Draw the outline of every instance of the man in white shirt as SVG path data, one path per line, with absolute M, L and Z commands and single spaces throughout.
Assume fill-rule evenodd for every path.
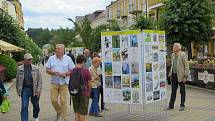
M 67 100 L 68 89 L 69 77 L 71 73 L 71 71 L 75 66 L 72 60 L 69 56 L 65 55 L 64 54 L 64 50 L 65 48 L 63 44 L 57 44 L 56 47 L 56 54 L 50 57 L 48 60 L 46 67 L 46 72 L 51 75 L 51 80 L 50 78 L 51 84 L 51 101 L 54 108 L 57 113 L 56 120 L 57 121 L 60 117 L 60 116 L 62 117 L 64 121 L 67 121 L 66 117 L 67 113 L 67 105 L 66 98 Z M 58 98 L 60 95 L 60 105 L 58 102 Z

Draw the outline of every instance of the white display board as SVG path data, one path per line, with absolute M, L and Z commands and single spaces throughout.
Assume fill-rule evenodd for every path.
M 143 31 L 129 31 L 107 32 L 103 32 L 101 37 L 102 57 L 102 69 L 103 79 L 104 97 L 104 101 L 110 103 L 133 104 L 143 104 L 145 100 L 146 104 L 147 103 L 159 100 L 164 98 L 164 94 L 166 98 L 166 75 L 162 75 L 166 73 L 165 52 L 165 39 L 164 32 L 156 31 L 145 30 Z M 157 38 L 156 41 L 154 40 L 156 35 Z

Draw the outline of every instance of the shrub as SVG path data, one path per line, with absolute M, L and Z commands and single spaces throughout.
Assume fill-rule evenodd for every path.
M 0 54 L 0 64 L 5 66 L 6 68 L 6 74 L 5 72 L 6 80 L 8 80 L 16 77 L 16 70 L 17 68 L 16 61 L 10 57 L 6 55 Z

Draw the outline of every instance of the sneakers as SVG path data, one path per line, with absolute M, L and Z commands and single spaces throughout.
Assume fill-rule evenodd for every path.
M 39 118 L 36 118 L 33 120 L 38 121 L 39 121 Z
M 185 109 L 185 107 L 184 106 L 180 106 L 179 112 L 180 111 L 184 111 Z

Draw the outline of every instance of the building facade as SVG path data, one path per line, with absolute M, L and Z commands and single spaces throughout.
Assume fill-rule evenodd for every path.
M 19 0 L 0 0 L 0 9 L 5 12 L 7 12 L 16 22 L 17 20 L 17 24 L 21 27 L 20 28 L 24 29 L 24 21 L 23 17 L 22 6 Z

